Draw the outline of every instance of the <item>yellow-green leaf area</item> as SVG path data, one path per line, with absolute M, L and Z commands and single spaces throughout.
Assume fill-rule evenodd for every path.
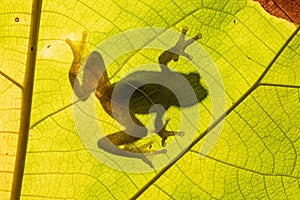
M 227 0 L 155 1 L 111 1 L 43 0 L 34 85 L 30 131 L 21 199 L 129 199 L 138 196 L 143 199 L 297 199 L 300 194 L 299 181 L 300 123 L 300 98 L 299 49 L 300 34 L 295 32 L 300 28 L 284 20 L 276 18 L 266 13 L 259 4 L 248 1 Z M 202 33 L 202 38 L 198 42 L 204 48 L 214 61 L 222 77 L 226 93 L 226 107 L 228 114 L 224 118 L 224 125 L 221 136 L 209 154 L 202 154 L 200 150 L 205 138 L 203 138 L 176 162 L 169 167 L 146 173 L 132 173 L 119 171 L 107 166 L 95 158 L 82 143 L 75 125 L 73 113 L 73 92 L 68 79 L 68 72 L 73 59 L 72 51 L 66 42 L 66 37 L 79 42 L 83 30 L 88 32 L 87 47 L 91 52 L 102 42 L 114 35 L 132 29 L 150 27 L 159 27 L 180 31 L 183 26 L 189 26 L 188 36 Z M 0 98 L 0 196 L 9 200 L 18 135 L 23 81 L 26 61 L 30 26 L 31 1 L 21 2 L 4 1 L 0 9 L 0 63 Z M 161 51 L 143 50 L 136 52 L 130 52 L 115 61 L 108 72 L 109 76 L 117 72 L 112 80 L 117 81 L 138 65 L 150 62 L 156 62 Z M 211 98 L 209 95 L 199 106 L 201 117 L 197 137 L 210 127 Z M 105 114 L 99 102 L 95 101 L 100 123 L 104 124 L 106 134 L 113 133 L 116 129 L 113 119 Z M 180 57 L 178 62 L 169 64 L 175 71 L 190 72 L 188 61 Z M 175 114 L 172 110 L 170 115 L 174 127 L 178 126 Z M 214 118 L 216 129 L 220 122 Z
M 9 199 L 14 169 L 14 164 L 15 160 L 19 126 L 21 102 L 21 89 L 18 83 L 22 83 L 23 79 L 24 68 L 25 68 L 28 39 L 31 7 L 31 1 L 23 1 L 17 4 L 17 5 L 11 1 L 1 1 L 0 16 L 0 89 L 0 164 L 0 195 L 1 199 Z

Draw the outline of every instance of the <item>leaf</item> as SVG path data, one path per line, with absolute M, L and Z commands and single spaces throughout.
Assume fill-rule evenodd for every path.
M 187 199 L 191 198 L 212 199 L 254 199 L 296 199 L 300 194 L 299 172 L 300 132 L 300 68 L 300 39 L 299 28 L 288 22 L 269 15 L 256 3 L 248 1 L 221 0 L 207 1 L 113 1 L 107 0 L 99 2 L 89 1 L 43 1 L 40 27 L 32 27 L 31 31 L 39 29 L 39 33 L 30 127 L 22 189 L 22 199 L 54 198 L 81 199 L 91 198 L 110 199 L 126 199 L 138 197 L 142 199 Z M 227 114 L 210 124 L 209 119 L 210 110 L 204 108 L 210 106 L 209 97 L 199 106 L 202 115 L 199 133 L 192 143 L 191 149 L 178 157 L 171 165 L 154 172 L 137 174 L 118 171 L 108 167 L 93 157 L 83 145 L 77 133 L 72 112 L 72 90 L 68 81 L 68 72 L 73 58 L 69 46 L 64 42 L 68 36 L 79 41 L 82 31 L 88 31 L 88 49 L 93 50 L 99 43 L 116 34 L 130 29 L 146 27 L 162 27 L 177 31 L 184 25 L 188 26 L 190 37 L 201 31 L 203 38 L 199 41 L 215 62 L 222 76 L 226 91 L 226 102 Z M 24 1 L 13 4 L 9 1 L 3 1 L 0 9 L 1 17 L 0 48 L 1 52 L 0 81 L 1 86 L 0 155 L 0 196 L 7 200 L 10 196 L 14 169 L 19 169 L 19 164 L 14 168 L 22 104 L 22 88 L 24 84 L 28 46 L 28 42 L 35 38 L 29 37 L 30 29 L 31 1 Z M 113 80 L 118 80 L 122 75 L 139 64 L 149 60 L 156 62 L 159 52 L 145 51 L 126 55 L 112 64 L 112 69 L 120 70 Z M 220 138 L 210 153 L 201 157 L 199 152 L 204 140 L 203 136 L 213 134 L 224 117 L 225 123 Z M 106 131 L 113 132 L 116 128 L 109 126 L 114 123 L 99 107 L 99 115 L 107 122 Z M 176 69 L 186 70 L 179 68 L 187 63 L 183 58 L 171 65 Z

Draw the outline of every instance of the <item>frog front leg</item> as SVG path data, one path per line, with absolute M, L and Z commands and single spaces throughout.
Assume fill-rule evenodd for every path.
M 186 33 L 188 30 L 188 28 L 187 27 L 183 27 L 182 30 L 182 32 L 175 46 L 165 51 L 159 56 L 158 60 L 162 70 L 168 69 L 167 66 L 170 61 L 178 62 L 179 56 L 183 56 L 190 60 L 192 59 L 192 56 L 191 56 L 185 52 L 185 49 L 195 41 L 201 38 L 202 36 L 200 33 L 196 35 L 192 38 L 188 40 L 185 40 Z
M 196 35 L 192 38 L 187 40 L 185 39 L 186 33 L 189 29 L 186 27 L 182 27 L 182 32 L 176 44 L 171 48 L 165 51 L 160 55 L 158 59 L 161 69 L 161 73 L 165 73 L 167 77 L 174 72 L 171 71 L 168 66 L 168 63 L 172 61 L 177 62 L 180 56 L 186 57 L 187 59 L 191 60 L 193 56 L 191 56 L 185 52 L 185 49 L 195 41 L 201 38 L 202 37 L 200 33 Z M 178 136 L 182 136 L 185 134 L 182 132 L 170 131 L 166 130 L 166 127 L 170 120 L 170 119 L 165 120 L 167 121 L 163 125 L 162 119 L 164 112 L 163 110 L 158 110 L 155 122 L 156 132 L 162 139 L 162 146 L 165 146 L 166 144 L 165 142 L 168 137 L 178 135 Z M 171 106 L 173 105 L 168 105 Z
M 168 137 L 173 136 L 184 136 L 184 132 L 180 131 L 170 131 L 166 130 L 166 128 L 170 120 L 170 118 L 167 118 L 164 124 L 162 119 L 165 112 L 165 111 L 163 108 L 159 107 L 155 108 L 155 109 L 157 114 L 156 115 L 155 121 L 154 123 L 155 127 L 155 131 L 161 138 L 162 139 L 161 142 L 162 147 L 165 147 L 166 145 L 166 141 Z

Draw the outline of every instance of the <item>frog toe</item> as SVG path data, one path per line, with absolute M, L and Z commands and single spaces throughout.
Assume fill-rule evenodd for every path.
M 177 131 L 176 136 L 178 136 L 182 137 L 186 134 L 182 131 L 178 132 Z

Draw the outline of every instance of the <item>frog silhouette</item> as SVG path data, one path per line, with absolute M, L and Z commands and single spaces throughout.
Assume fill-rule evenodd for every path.
M 170 119 L 164 123 L 162 119 L 166 111 L 172 106 L 181 108 L 193 106 L 202 101 L 208 94 L 207 90 L 200 82 L 200 75 L 194 72 L 187 74 L 177 72 L 172 70 L 168 67 L 168 63 L 172 61 L 177 62 L 180 56 L 183 56 L 190 60 L 193 58 L 185 52 L 185 48 L 201 37 L 200 33 L 189 40 L 185 40 L 185 36 L 188 29 L 185 26 L 178 41 L 175 46 L 165 51 L 159 56 L 158 61 L 160 67 L 160 71 L 149 71 L 151 70 L 136 71 L 128 75 L 116 83 L 111 83 L 106 71 L 106 68 L 102 57 L 99 52 L 93 51 L 85 60 L 82 85 L 77 76 L 82 60 L 82 56 L 87 33 L 84 33 L 79 48 L 68 38 L 67 42 L 71 47 L 73 52 L 74 58 L 72 65 L 69 71 L 69 80 L 77 97 L 84 101 L 94 92 L 97 98 L 105 111 L 127 129 L 114 133 L 110 134 L 98 140 L 98 147 L 105 151 L 116 155 L 134 158 L 138 158 L 142 160 L 151 167 L 153 167 L 151 160 L 156 154 L 165 154 L 167 149 L 151 150 L 151 144 L 147 144 L 140 148 L 132 148 L 125 146 L 132 144 L 141 139 L 147 136 L 148 131 L 144 124 L 134 115 L 139 114 L 143 114 L 156 113 L 154 124 L 156 133 L 161 137 L 161 146 L 166 147 L 166 138 L 177 135 L 184 136 L 183 132 L 170 131 L 165 129 Z M 123 150 L 119 147 L 123 145 Z

